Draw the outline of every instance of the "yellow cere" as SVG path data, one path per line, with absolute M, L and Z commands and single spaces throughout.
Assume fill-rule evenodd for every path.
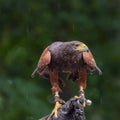
M 83 43 L 81 45 L 77 47 L 77 50 L 82 51 L 84 51 L 87 46 Z
M 86 46 L 83 42 L 81 45 L 81 49 L 82 47 L 84 49 Z

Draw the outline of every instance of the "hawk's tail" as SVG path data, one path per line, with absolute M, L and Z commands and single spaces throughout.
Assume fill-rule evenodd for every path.
M 96 66 L 96 68 L 99 73 L 99 75 L 102 75 L 102 72 L 98 66 Z
M 33 72 L 31 75 L 32 78 L 34 78 L 34 76 L 38 70 L 38 66 Z

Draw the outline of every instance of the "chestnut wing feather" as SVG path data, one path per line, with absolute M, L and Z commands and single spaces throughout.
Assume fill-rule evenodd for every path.
M 35 77 L 34 76 L 37 71 L 39 75 L 50 62 L 51 60 L 51 54 L 49 50 L 48 51 L 48 46 L 43 52 L 39 60 L 37 67 L 32 74 L 31 77 Z
M 102 72 L 98 66 L 97 66 L 92 54 L 90 51 L 86 51 L 88 52 L 83 52 L 83 58 L 84 62 L 88 65 L 93 69 L 96 69 L 99 73 L 101 76 Z
M 84 62 L 92 68 L 95 68 L 96 67 L 96 63 L 91 52 L 89 51 L 85 52 L 83 52 L 83 58 Z
M 39 72 L 40 71 L 41 71 L 50 63 L 51 59 L 51 54 L 49 50 L 48 51 L 48 46 L 43 52 L 38 63 Z

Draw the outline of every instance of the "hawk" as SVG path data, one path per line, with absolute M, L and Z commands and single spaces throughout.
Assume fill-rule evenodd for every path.
M 78 41 L 70 41 L 68 42 L 55 42 L 50 45 L 47 47 L 46 47 L 41 56 L 38 63 L 36 68 L 32 74 L 32 77 L 34 77 L 34 74 L 37 73 L 42 77 L 49 78 L 52 86 L 52 92 L 54 95 L 55 103 L 56 103 L 51 115 L 55 115 L 56 118 L 57 116 L 57 111 L 61 106 L 61 100 L 59 94 L 61 90 L 60 85 L 61 77 L 62 73 L 66 74 L 67 77 L 63 79 L 71 80 L 76 81 L 74 80 L 78 80 L 78 85 L 80 90 L 78 98 L 82 96 L 83 98 L 84 96 L 84 90 L 86 87 L 87 74 L 90 73 L 92 73 L 97 70 L 100 73 L 98 74 L 102 74 L 102 72 L 98 66 L 97 66 L 92 54 L 88 47 L 82 42 Z M 84 105 L 85 107 L 85 102 Z

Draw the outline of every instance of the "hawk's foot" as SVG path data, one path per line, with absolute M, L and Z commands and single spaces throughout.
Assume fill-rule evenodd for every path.
M 57 118 L 58 109 L 62 106 L 58 101 L 55 103 L 55 106 L 51 114 L 52 115 L 53 115 Z
M 48 120 L 52 117 L 50 116 L 55 116 L 57 119 L 58 115 L 58 111 L 61 107 L 63 103 L 65 103 L 65 101 L 63 101 L 63 100 L 58 97 L 60 96 L 55 96 L 55 106 L 47 120 Z
M 79 99 L 82 98 L 83 99 L 83 103 L 82 104 L 84 108 L 86 105 L 86 98 L 83 96 L 74 96 L 75 99 Z
M 74 96 L 75 100 L 76 99 L 82 98 L 83 100 L 83 104 L 82 102 L 84 108 L 86 105 L 86 99 L 84 95 L 84 91 L 82 90 L 79 91 L 79 96 Z
M 84 106 L 82 107 L 86 107 L 86 105 L 90 106 L 92 103 L 92 101 L 88 99 L 85 98 L 84 91 L 82 90 L 79 91 L 79 96 L 74 96 L 75 99 L 80 99 L 80 97 L 83 101 L 82 105 Z
M 55 101 L 55 106 L 51 113 L 47 119 L 47 120 L 51 120 L 49 119 L 53 116 L 55 116 L 57 119 L 58 115 L 58 109 L 63 105 L 61 104 L 57 101 L 56 103 Z

